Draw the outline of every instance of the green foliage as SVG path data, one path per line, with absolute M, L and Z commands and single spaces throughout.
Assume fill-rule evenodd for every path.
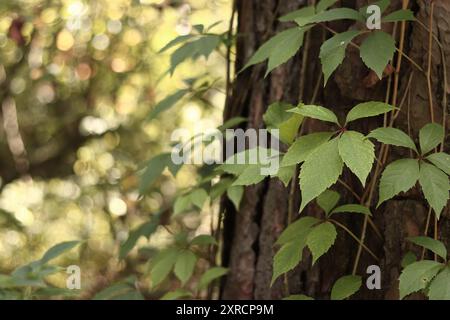
M 389 104 L 377 101 L 368 101 L 370 102 L 361 103 L 352 108 L 347 115 L 346 120 L 346 124 L 353 121 L 364 118 L 376 116 L 389 112 L 395 109 Z
M 317 3 L 316 10 L 317 12 L 321 12 L 327 9 L 336 3 L 339 0 L 321 0 Z
M 303 26 L 307 24 L 308 22 L 308 18 L 309 18 L 315 14 L 315 10 L 314 6 L 307 6 L 289 13 L 279 18 L 281 19 L 278 19 L 282 22 L 296 21 L 296 22 L 299 26 Z
M 295 138 L 298 130 L 302 122 L 303 118 L 302 116 L 294 114 L 286 111 L 292 109 L 292 105 L 284 103 L 277 102 L 270 105 L 269 106 L 263 117 L 267 129 L 279 129 L 279 139 L 283 142 L 290 145 Z
M 339 146 L 339 154 L 346 165 L 359 179 L 362 185 L 364 186 L 367 178 L 372 168 L 375 156 L 374 149 L 374 145 L 361 133 L 354 131 L 345 131 L 339 139 L 338 148 Z
M 419 178 L 420 173 L 419 168 L 419 164 L 417 160 L 411 159 L 401 159 L 393 162 L 387 166 L 383 172 L 380 180 L 379 189 L 379 197 L 378 206 L 385 201 L 393 197 L 401 192 L 405 192 L 412 188 L 416 183 Z
M 188 250 L 183 250 L 177 254 L 178 256 L 174 266 L 174 272 L 177 277 L 183 285 L 189 280 L 192 275 L 194 271 L 195 266 L 197 262 L 197 257 L 192 251 Z
M 417 237 L 412 237 L 408 238 L 408 240 L 415 244 L 423 247 L 429 250 L 443 258 L 445 261 L 447 258 L 447 251 L 444 244 L 441 242 L 432 238 L 423 236 L 419 236 Z
M 302 166 L 300 174 L 300 187 L 302 194 L 302 200 L 300 208 L 301 212 L 309 202 L 318 196 L 336 182 L 342 171 L 343 167 L 343 163 L 338 150 L 338 139 L 336 138 L 317 147 L 307 158 Z
M 332 134 L 331 132 L 317 132 L 319 133 L 314 133 L 300 137 L 291 145 L 281 161 L 281 166 L 291 166 L 305 161 L 308 156 L 318 147 L 322 144 L 326 142 L 331 138 Z
M 283 232 L 277 240 L 276 244 L 281 246 L 274 257 L 273 262 L 273 274 L 271 283 L 272 285 L 279 276 L 293 269 L 302 259 L 302 254 L 303 250 L 306 245 L 306 240 L 313 227 L 321 221 L 313 217 L 303 217 L 296 221 L 288 225 L 288 226 Z
M 285 244 L 278 250 L 273 259 L 273 275 L 271 283 L 271 286 L 279 276 L 293 269 L 301 261 L 302 257 L 302 252 L 306 242 L 299 240 L 295 240 L 297 241 L 292 241 Z
M 184 289 L 176 289 L 178 290 L 168 292 L 161 297 L 160 300 L 175 300 L 183 298 L 183 299 L 190 298 L 192 297 L 192 293 Z
M 438 219 L 442 210 L 445 206 L 449 198 L 450 185 L 448 176 L 443 172 L 434 166 L 428 163 L 420 162 L 420 171 L 419 182 L 422 188 L 425 197 L 428 202 L 433 209 Z
M 332 210 L 330 216 L 335 213 L 360 213 L 366 215 L 371 215 L 370 209 L 362 205 L 356 204 L 347 204 L 335 208 Z
M 352 275 L 348 275 L 342 277 L 337 280 L 333 286 L 331 293 L 331 300 L 343 300 L 349 297 L 355 293 L 359 290 L 362 284 L 362 280 L 361 276 Z
M 435 278 L 432 282 L 429 287 L 428 295 L 430 300 L 450 300 L 450 267 L 446 266 Z
M 30 292 L 37 297 L 62 296 L 66 296 L 76 294 L 76 292 L 71 293 L 67 290 L 54 287 L 47 284 L 45 279 L 49 276 L 65 270 L 64 268 L 47 264 L 51 261 L 59 257 L 68 251 L 80 244 L 80 241 L 67 241 L 55 245 L 46 251 L 40 259 L 19 267 L 14 270 L 10 275 L 4 275 L 0 274 L 0 296 L 10 290 L 20 290 L 29 288 Z M 22 297 L 21 293 L 17 292 L 17 299 Z
M 313 258 L 312 263 L 314 264 L 321 256 L 327 252 L 334 243 L 337 235 L 336 228 L 332 223 L 328 222 L 324 222 L 312 228 L 307 237 L 306 243 L 312 254 Z
M 178 65 L 185 61 L 189 59 L 196 60 L 202 56 L 203 56 L 207 59 L 212 52 L 221 44 L 222 38 L 220 35 L 212 34 L 203 34 L 193 37 L 187 37 L 180 40 L 174 44 L 169 43 L 165 46 L 173 46 L 182 43 L 182 40 L 186 40 L 183 44 L 172 53 L 170 59 L 170 67 L 169 71 L 172 76 Z
M 439 271 L 443 269 L 444 266 L 440 263 L 434 261 L 424 260 L 409 264 L 402 272 L 399 279 L 400 283 L 399 287 L 400 289 L 400 299 L 402 299 L 408 295 L 426 288 Z
M 149 221 L 142 224 L 135 229 L 131 231 L 126 241 L 120 246 L 119 257 L 123 260 L 127 255 L 134 247 L 141 236 L 149 238 L 157 229 L 159 225 L 159 214 L 155 214 Z
M 239 210 L 240 203 L 242 199 L 244 192 L 244 188 L 241 186 L 231 186 L 227 191 L 227 195 L 234 205 L 237 211 L 238 210 Z
M 414 15 L 412 11 L 408 9 L 402 9 L 393 12 L 382 18 L 382 22 L 388 22 L 407 21 L 414 21 L 415 19 Z
M 300 219 L 290 224 L 286 228 L 277 240 L 276 244 L 283 245 L 296 240 L 297 239 L 306 239 L 306 238 L 312 227 L 320 222 L 320 220 L 314 217 L 307 216 Z
M 288 111 L 299 114 L 303 116 L 311 118 L 329 122 L 332 122 L 338 125 L 339 125 L 338 119 L 337 118 L 335 114 L 329 109 L 325 108 L 321 106 L 313 105 L 304 105 L 302 104 L 297 107 L 290 110 Z
M 163 153 L 156 156 L 149 160 L 143 173 L 140 180 L 139 191 L 140 194 L 143 195 L 147 192 L 150 187 L 162 173 L 167 167 L 174 176 L 177 172 L 181 166 L 174 165 L 171 159 L 171 153 Z
M 277 34 L 261 46 L 255 53 L 249 61 L 244 67 L 241 72 L 251 66 L 262 62 L 268 59 L 268 67 L 266 72 L 266 76 L 271 71 L 278 66 L 284 63 L 288 60 L 298 51 L 302 44 L 305 30 L 298 27 L 288 29 Z
M 165 98 L 155 105 L 151 111 L 148 117 L 148 120 L 151 120 L 158 116 L 160 113 L 165 111 L 169 109 L 181 100 L 189 91 L 188 89 L 180 89 Z
M 105 288 L 96 294 L 93 298 L 93 300 L 144 300 L 144 298 L 140 292 L 136 289 L 136 285 L 137 277 L 131 276 L 123 280 L 113 284 Z
M 162 251 L 156 256 L 155 260 L 152 264 L 151 272 L 150 273 L 151 279 L 151 283 L 152 287 L 156 287 L 167 278 L 174 266 L 177 261 L 177 258 L 180 252 L 177 248 L 169 248 Z
M 381 80 L 383 72 L 390 60 L 392 60 L 395 50 L 395 41 L 392 36 L 382 31 L 372 31 L 369 35 L 363 42 L 360 47 L 360 55 L 362 59 L 366 66 L 374 71 Z
M 417 257 L 416 256 L 413 252 L 409 251 L 408 251 L 403 258 L 401 262 L 401 264 L 402 268 L 406 268 L 409 265 L 417 261 Z
M 205 190 L 201 188 L 196 188 L 178 197 L 177 198 L 174 204 L 174 216 L 184 212 L 188 210 L 194 206 L 200 210 L 202 209 L 209 196 Z
M 428 160 L 437 167 L 443 171 L 448 175 L 450 175 L 450 155 L 447 155 L 449 154 L 442 152 L 431 154 L 426 157 L 427 161 Z
M 419 141 L 422 155 L 426 154 L 434 148 L 443 141 L 444 137 L 444 130 L 442 126 L 438 124 L 434 123 L 429 123 L 422 128 L 419 132 Z
M 407 134 L 400 130 L 395 128 L 389 127 L 384 128 L 378 128 L 370 132 L 370 134 L 366 137 L 370 138 L 374 138 L 380 142 L 386 144 L 403 147 L 409 148 L 417 152 L 417 149 L 413 141 Z
M 353 9 L 347 8 L 336 8 L 320 12 L 309 19 L 308 23 L 317 23 L 330 21 L 341 20 L 352 20 L 364 22 L 364 18 L 359 12 Z
M 353 39 L 362 32 L 355 30 L 350 30 L 345 32 L 337 34 L 332 37 L 323 43 L 321 47 L 319 56 L 321 61 L 324 78 L 324 87 L 328 81 L 328 80 L 331 75 L 343 61 L 344 59 L 347 46 Z
M 206 287 L 213 281 L 227 274 L 228 273 L 228 269 L 227 268 L 219 267 L 214 267 L 209 269 L 202 275 L 198 284 L 198 289 L 202 289 Z
M 331 190 L 327 190 L 317 197 L 317 203 L 324 211 L 327 216 L 330 212 L 337 204 L 339 202 L 340 196 L 336 191 Z
M 217 242 L 215 238 L 210 235 L 205 234 L 203 235 L 199 235 L 194 238 L 190 243 L 191 246 L 200 246 L 213 245 L 217 245 Z

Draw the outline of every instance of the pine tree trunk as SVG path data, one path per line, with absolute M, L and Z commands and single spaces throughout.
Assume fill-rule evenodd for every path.
M 402 108 L 394 126 L 411 132 L 417 142 L 418 129 L 430 121 L 429 100 L 426 72 L 428 68 L 428 31 L 416 23 L 407 23 L 404 38 L 404 50 L 425 72 L 420 71 L 403 58 L 398 76 L 398 94 L 393 94 L 396 83 L 396 72 L 380 81 L 375 81 L 359 57 L 359 49 L 349 46 L 343 63 L 332 76 L 324 89 L 318 53 L 323 40 L 330 37 L 330 33 L 320 26 L 314 27 L 306 37 L 301 51 L 292 59 L 264 78 L 265 64 L 259 64 L 239 74 L 233 83 L 224 115 L 224 120 L 237 116 L 249 117 L 248 128 L 263 128 L 262 116 L 269 104 L 276 101 L 314 103 L 330 108 L 341 117 L 354 105 L 363 101 L 376 100 L 385 101 L 388 88 L 390 93 L 388 102 Z M 280 181 L 273 179 L 246 188 L 239 212 L 224 198 L 222 202 L 222 210 L 225 214 L 223 234 L 223 264 L 231 269 L 222 287 L 221 297 L 225 299 L 279 299 L 290 294 L 301 293 L 320 299 L 328 299 L 333 284 L 340 276 L 351 274 L 359 245 L 347 235 L 339 231 L 337 241 L 330 251 L 312 267 L 309 253 L 305 250 L 302 263 L 285 278 L 280 277 L 271 288 L 272 261 L 276 248 L 274 242 L 287 224 L 290 211 L 294 219 L 298 216 L 299 198 L 298 178 L 291 182 L 294 186 L 285 188 Z M 408 244 L 405 238 L 424 234 L 428 208 L 419 188 L 387 202 L 374 212 L 374 222 L 382 237 L 377 236 L 372 227 L 368 226 L 365 242 L 381 260 L 377 262 L 363 251 L 356 271 L 366 279 L 366 267 L 375 263 L 381 267 L 382 290 L 368 290 L 363 283 L 363 289 L 354 297 L 364 299 L 398 299 L 398 279 L 401 269 L 401 261 L 405 253 L 410 250 L 420 255 L 419 249 Z M 239 71 L 259 46 L 276 33 L 290 26 L 277 20 L 279 16 L 314 2 L 305 0 L 237 0 L 238 31 L 235 68 Z M 443 53 L 434 40 L 432 45 L 431 90 L 435 122 L 442 123 L 444 108 L 448 111 L 447 96 L 450 92 L 450 87 L 444 88 L 444 73 L 450 74 L 450 2 L 446 0 L 434 0 L 433 32 L 442 44 Z M 410 0 L 408 6 L 415 12 L 417 19 L 427 26 L 430 22 L 430 1 Z M 438 224 L 438 236 L 446 245 L 450 245 L 450 218 L 446 207 Z M 348 216 L 336 218 L 360 237 L 364 218 L 357 216 Z M 326 24 L 339 33 L 350 28 L 363 29 L 362 24 L 349 21 L 340 21 Z M 366 133 L 375 127 L 382 126 L 383 117 L 362 121 L 356 129 Z M 345 169 L 342 179 L 359 194 L 363 192 L 361 184 Z M 328 128 L 317 121 L 307 120 L 303 125 L 303 134 Z M 367 0 L 340 1 L 342 6 L 358 8 L 368 4 Z M 347 201 L 356 202 L 354 196 L 346 189 L 338 185 L 337 189 Z M 310 204 L 301 215 L 319 216 L 319 210 Z M 389 12 L 402 7 L 402 0 L 393 0 Z M 408 154 L 399 154 L 397 149 L 389 153 L 388 161 Z M 428 234 L 433 236 L 434 222 L 432 217 Z M 400 24 L 395 33 L 400 47 Z M 376 187 L 372 203 L 376 205 L 378 192 Z M 392 64 L 395 69 L 398 61 L 396 56 Z M 393 23 L 386 31 L 392 33 Z

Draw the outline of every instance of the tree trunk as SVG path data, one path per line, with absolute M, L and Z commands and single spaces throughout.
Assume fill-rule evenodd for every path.
M 324 89 L 318 55 L 321 42 L 330 37 L 330 33 L 320 26 L 316 26 L 307 34 L 303 47 L 297 55 L 264 78 L 265 64 L 259 64 L 239 74 L 234 81 L 224 114 L 224 120 L 238 116 L 249 117 L 248 128 L 263 128 L 262 116 L 269 105 L 277 100 L 295 104 L 299 102 L 318 104 L 330 108 L 341 118 L 354 105 L 363 101 L 376 100 L 385 101 L 388 93 L 388 102 L 402 109 L 394 125 L 412 134 L 417 142 L 418 130 L 425 124 L 431 121 L 426 73 L 428 68 L 428 31 L 416 22 L 407 22 L 404 37 L 404 50 L 424 71 L 423 73 L 402 57 L 399 72 L 374 83 L 369 71 L 360 59 L 358 49 L 349 46 L 343 63 L 332 76 Z M 238 213 L 226 199 L 222 199 L 222 211 L 225 215 L 223 230 L 223 264 L 231 269 L 222 287 L 221 297 L 225 299 L 278 299 L 291 294 L 305 294 L 318 299 L 328 299 L 333 283 L 341 276 L 351 274 L 359 245 L 347 235 L 339 231 L 335 246 L 312 267 L 308 250 L 304 250 L 303 261 L 286 278 L 280 277 L 271 288 L 272 260 L 277 249 L 274 245 L 277 238 L 287 225 L 290 210 L 294 220 L 297 216 L 300 195 L 298 181 L 295 176 L 287 189 L 276 179 L 267 179 L 257 185 L 247 187 Z M 368 227 L 365 242 L 380 258 L 378 262 L 363 251 L 356 273 L 363 276 L 363 287 L 354 298 L 367 299 L 398 299 L 398 279 L 401 269 L 401 260 L 407 251 L 419 252 L 404 240 L 409 236 L 423 235 L 428 213 L 428 207 L 418 187 L 409 192 L 386 203 L 373 212 L 375 224 L 382 237 L 377 236 L 373 228 Z M 235 69 L 240 70 L 256 50 L 273 35 L 287 28 L 289 24 L 279 22 L 278 17 L 315 1 L 304 0 L 237 0 L 238 31 Z M 435 122 L 442 123 L 442 111 L 449 108 L 446 97 L 450 92 L 450 87 L 444 88 L 444 73 L 450 71 L 450 2 L 446 0 L 434 0 L 433 32 L 442 44 L 443 53 L 434 40 L 432 45 L 431 91 Z M 382 290 L 368 290 L 365 285 L 366 268 L 373 263 L 381 267 Z M 429 1 L 412 0 L 405 1 L 424 25 L 429 26 L 431 6 Z M 450 246 L 450 219 L 447 207 L 442 214 L 438 224 L 438 238 Z M 357 235 L 361 235 L 364 217 L 350 215 L 337 218 Z M 338 32 L 365 27 L 361 24 L 346 20 L 326 24 Z M 355 128 L 365 133 L 383 124 L 383 117 L 360 121 Z M 302 126 L 303 134 L 331 128 L 309 118 Z M 341 178 L 359 194 L 363 192 L 361 184 L 345 169 Z M 342 0 L 341 6 L 359 8 L 373 1 L 362 0 Z M 338 184 L 336 188 L 347 201 L 356 203 L 351 193 Z M 301 215 L 319 216 L 319 210 L 310 203 Z M 402 7 L 402 0 L 394 0 L 388 10 L 392 11 Z M 408 155 L 398 153 L 397 149 L 389 154 L 387 163 L 398 157 Z M 401 23 L 395 30 L 398 48 L 400 44 Z M 434 223 L 432 215 L 428 234 L 433 235 Z M 378 202 L 376 187 L 371 208 Z M 387 32 L 394 33 L 394 24 L 388 24 Z M 399 67 L 396 55 L 392 63 L 394 68 Z

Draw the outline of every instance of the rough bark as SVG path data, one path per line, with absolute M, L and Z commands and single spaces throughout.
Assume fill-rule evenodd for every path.
M 328 298 L 332 285 L 339 276 L 351 273 L 358 245 L 350 238 L 339 231 L 337 242 L 332 249 L 313 266 L 306 250 L 303 261 L 295 270 L 289 273 L 287 286 L 280 278 L 271 288 L 272 261 L 275 251 L 274 242 L 287 224 L 289 188 L 285 188 L 279 181 L 267 179 L 256 186 L 247 187 L 238 213 L 224 198 L 222 202 L 222 210 L 225 214 L 223 238 L 224 242 L 223 264 L 231 269 L 223 284 L 222 299 L 278 299 L 288 294 L 301 293 L 319 298 Z M 344 61 L 325 86 L 320 82 L 318 93 L 314 92 L 321 73 L 318 52 L 323 39 L 330 36 L 320 27 L 314 27 L 301 51 L 292 59 L 272 72 L 268 77 L 264 78 L 265 64 L 257 65 L 238 75 L 233 83 L 232 92 L 224 113 L 224 120 L 237 116 L 249 117 L 248 128 L 259 128 L 263 126 L 262 115 L 269 104 L 279 100 L 296 104 L 300 101 L 309 102 L 316 95 L 315 102 L 333 109 L 339 116 L 343 116 L 350 108 L 361 101 L 374 100 L 385 101 L 388 77 L 368 87 L 369 70 L 362 63 L 357 49 L 349 47 Z M 405 242 L 405 237 L 423 234 L 428 209 L 417 188 L 415 190 L 396 198 L 379 208 L 374 214 L 375 223 L 382 234 L 383 240 L 376 237 L 372 229 L 368 228 L 366 243 L 382 258 L 379 263 L 382 273 L 382 289 L 373 291 L 363 288 L 356 297 L 366 299 L 398 299 L 397 281 L 401 268 L 400 263 L 403 255 L 413 247 Z M 236 70 L 241 69 L 258 47 L 276 33 L 289 26 L 276 21 L 279 16 L 313 2 L 305 0 L 288 1 L 280 0 L 237 0 L 238 28 Z M 397 99 L 391 102 L 402 108 L 395 126 L 410 131 L 416 138 L 419 129 L 426 123 L 430 122 L 426 75 L 403 60 L 399 76 L 399 91 Z M 444 72 L 450 73 L 450 3 L 446 0 L 436 0 L 433 18 L 433 31 L 442 44 L 447 70 L 443 69 L 441 51 L 433 41 L 431 75 L 433 104 L 436 122 L 442 122 L 442 109 L 447 108 L 444 97 L 450 93 L 450 89 L 443 86 Z M 427 71 L 428 32 L 416 23 L 408 23 L 405 36 L 405 52 L 415 60 L 423 69 Z M 410 5 L 419 20 L 428 26 L 430 11 L 429 1 L 410 1 Z M 439 222 L 439 238 L 450 245 L 449 213 L 446 209 Z M 341 217 L 337 218 L 357 234 L 361 234 L 362 217 Z M 383 119 L 372 119 L 357 123 L 355 129 L 366 132 L 382 124 Z M 363 28 L 358 24 L 346 21 L 329 23 L 329 27 L 339 32 L 352 28 Z M 365 276 L 366 267 L 376 262 L 363 252 L 357 273 Z M 304 133 L 325 129 L 322 123 L 308 120 L 303 126 Z M 362 187 L 348 171 L 344 171 L 343 179 L 360 194 Z M 351 0 L 340 3 L 347 7 L 360 7 L 372 1 Z M 319 216 L 320 212 L 312 203 L 303 214 Z M 294 214 L 298 211 L 299 191 L 296 185 L 294 196 Z M 350 193 L 339 186 L 340 193 L 349 201 L 355 201 Z M 393 2 L 389 10 L 399 9 L 402 3 L 398 0 Z M 396 151 L 390 153 L 389 161 L 403 155 Z M 411 86 L 407 87 L 411 76 Z

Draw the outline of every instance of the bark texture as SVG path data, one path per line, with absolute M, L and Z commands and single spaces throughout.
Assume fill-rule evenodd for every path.
M 358 50 L 349 46 L 343 63 L 332 76 L 324 89 L 318 56 L 321 43 L 331 35 L 319 26 L 311 29 L 300 52 L 296 56 L 264 78 L 265 64 L 259 64 L 239 74 L 233 83 L 232 90 L 224 114 L 224 120 L 237 116 L 249 117 L 248 128 L 263 128 L 262 116 L 269 105 L 275 101 L 315 103 L 331 108 L 341 117 L 357 103 L 370 100 L 385 100 L 389 81 L 391 91 L 398 80 L 398 94 L 392 99 L 392 93 L 388 101 L 402 109 L 394 125 L 409 132 L 417 139 L 419 129 L 430 121 L 429 100 L 426 72 L 428 68 L 428 31 L 417 23 L 407 23 L 404 38 L 404 50 L 424 71 L 420 71 L 402 58 L 400 72 L 380 81 L 373 81 L 373 76 L 360 59 Z M 225 214 L 223 236 L 223 264 L 231 269 L 229 275 L 223 284 L 221 295 L 223 299 L 278 299 L 290 294 L 301 293 L 320 299 L 328 298 L 333 284 L 337 278 L 351 273 L 357 250 L 357 243 L 339 230 L 337 241 L 330 251 L 312 267 L 307 249 L 304 253 L 303 261 L 296 269 L 289 273 L 285 284 L 281 276 L 271 288 L 272 260 L 276 250 L 274 243 L 288 222 L 289 205 L 293 208 L 294 218 L 298 217 L 299 197 L 298 180 L 293 179 L 295 189 L 285 188 L 280 181 L 267 179 L 260 184 L 246 188 L 239 212 L 224 198 L 222 202 L 222 210 Z M 381 259 L 378 263 L 363 251 L 358 267 L 358 274 L 362 275 L 365 283 L 367 265 L 378 264 L 382 272 L 382 290 L 369 290 L 365 287 L 354 297 L 365 299 L 398 299 L 398 285 L 397 280 L 401 270 L 401 260 L 408 250 L 418 251 L 404 240 L 407 236 L 423 235 L 428 211 L 427 203 L 422 199 L 419 187 L 414 190 L 382 205 L 374 214 L 374 220 L 383 237 L 377 237 L 372 228 L 368 228 L 366 243 Z M 276 33 L 288 28 L 289 24 L 279 22 L 277 17 L 314 2 L 305 0 L 237 0 L 238 30 L 235 69 L 240 70 L 259 46 Z M 433 40 L 430 79 L 435 122 L 442 122 L 444 109 L 448 111 L 447 97 L 450 92 L 450 88 L 444 86 L 444 74 L 450 75 L 450 2 L 446 0 L 434 0 L 433 33 L 441 43 L 442 49 Z M 429 1 L 409 1 L 409 6 L 424 25 L 429 26 L 431 7 Z M 439 238 L 450 246 L 450 220 L 447 206 L 439 222 Z M 344 216 L 336 218 L 360 236 L 362 217 Z M 352 128 L 366 133 L 384 122 L 382 117 L 358 122 Z M 363 29 L 363 25 L 349 21 L 340 21 L 326 24 L 337 32 L 353 29 Z M 332 129 L 317 121 L 307 120 L 303 125 L 303 133 Z M 362 193 L 362 185 L 345 169 L 342 179 L 358 193 Z M 373 2 L 366 0 L 342 0 L 337 5 L 358 8 Z M 320 212 L 314 204 L 309 204 L 302 215 L 320 216 Z M 355 198 L 342 186 L 335 187 L 347 201 L 356 202 Z M 388 161 L 406 155 L 394 150 L 389 155 Z M 402 1 L 394 0 L 388 11 L 401 8 Z M 393 32 L 393 23 L 383 27 L 388 32 Z M 400 34 L 400 26 L 394 32 L 398 39 Z M 393 67 L 397 67 L 397 57 L 394 57 Z M 372 204 L 377 201 L 376 192 Z M 434 232 L 432 225 L 428 233 Z M 288 201 L 293 194 L 292 203 Z

